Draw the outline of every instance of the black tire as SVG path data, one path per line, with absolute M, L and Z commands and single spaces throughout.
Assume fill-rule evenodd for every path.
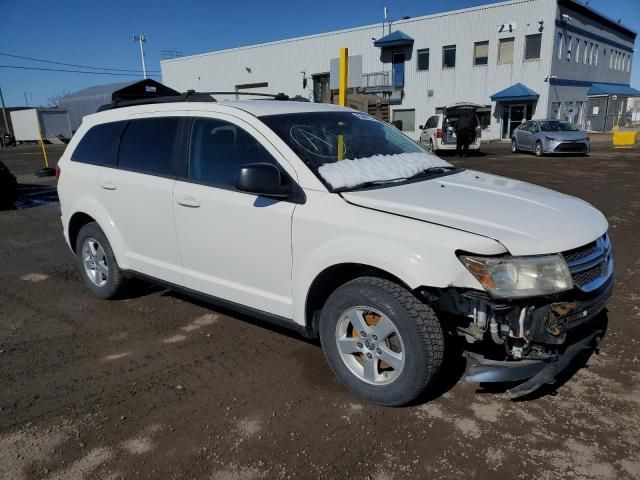
M 540 157 L 544 156 L 544 153 L 542 143 L 539 141 L 537 141 L 534 147 L 534 152 L 535 156 Z
M 386 406 L 399 406 L 411 402 L 422 393 L 435 378 L 442 364 L 444 353 L 444 335 L 439 321 L 431 308 L 416 298 L 412 292 L 390 281 L 374 277 L 361 277 L 344 284 L 332 293 L 323 307 L 320 318 L 320 340 L 329 365 L 335 375 L 347 388 L 374 403 Z M 397 378 L 390 383 L 379 385 L 368 383 L 354 374 L 344 362 L 338 349 L 336 341 L 338 322 L 344 313 L 356 306 L 373 308 L 382 313 L 393 323 L 402 340 L 405 363 Z
M 430 152 L 435 153 L 436 153 L 435 145 L 434 144 L 433 139 L 430 139 L 429 142 L 429 146 L 428 148 Z
M 111 299 L 116 298 L 122 294 L 126 287 L 126 280 L 123 275 L 117 262 L 109 242 L 102 230 L 96 222 L 91 222 L 83 226 L 79 232 L 76 241 L 76 259 L 78 269 L 85 285 L 91 292 L 95 296 L 101 299 Z M 97 285 L 90 277 L 85 267 L 83 255 L 83 247 L 88 239 L 93 239 L 101 246 L 104 252 L 108 271 L 106 282 L 101 286 Z
M 512 153 L 518 153 L 519 151 L 519 147 L 518 149 L 517 143 L 515 139 L 512 139 L 511 144 L 511 149 Z

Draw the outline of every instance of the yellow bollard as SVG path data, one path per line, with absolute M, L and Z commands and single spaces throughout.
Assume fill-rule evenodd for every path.
M 340 61 L 339 84 L 339 106 L 347 106 L 347 99 L 348 77 L 348 48 L 344 47 L 340 49 Z
M 347 107 L 348 72 L 348 48 L 344 47 L 340 49 L 340 61 L 339 84 L 339 106 Z M 344 136 L 341 134 L 338 135 L 337 152 L 337 160 L 340 161 L 344 159 Z

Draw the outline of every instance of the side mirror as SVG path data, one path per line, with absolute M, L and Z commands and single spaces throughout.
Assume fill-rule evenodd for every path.
M 424 128 L 424 126 L 423 125 L 419 125 L 419 130 L 423 130 Z
M 255 163 L 242 166 L 239 171 L 236 180 L 236 188 L 241 191 L 267 197 L 282 198 L 288 198 L 293 192 L 291 184 L 282 184 L 282 175 L 277 167 L 268 163 Z

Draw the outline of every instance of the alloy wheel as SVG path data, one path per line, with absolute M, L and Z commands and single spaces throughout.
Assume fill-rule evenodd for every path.
M 82 248 L 82 259 L 86 275 L 95 286 L 102 287 L 107 283 L 109 276 L 109 268 L 106 255 L 104 249 L 95 238 L 90 237 L 84 240 Z
M 373 308 L 364 306 L 352 307 L 342 314 L 336 326 L 336 343 L 339 354 L 343 362 L 356 377 L 365 382 L 375 385 L 383 385 L 391 383 L 399 377 L 405 365 L 405 353 L 403 343 L 396 325 L 385 315 Z

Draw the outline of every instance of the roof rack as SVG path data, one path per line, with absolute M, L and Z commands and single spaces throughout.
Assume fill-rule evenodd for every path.
M 98 108 L 98 111 L 102 111 L 129 106 L 148 104 L 182 102 L 217 102 L 213 95 L 225 95 L 262 97 L 266 97 L 280 101 L 310 101 L 307 99 L 298 95 L 297 97 L 291 98 L 283 93 L 273 94 L 230 91 L 220 91 L 198 92 L 191 90 L 181 93 L 151 79 L 147 79 L 134 83 L 112 93 L 112 100 L 110 104 L 105 104 Z

